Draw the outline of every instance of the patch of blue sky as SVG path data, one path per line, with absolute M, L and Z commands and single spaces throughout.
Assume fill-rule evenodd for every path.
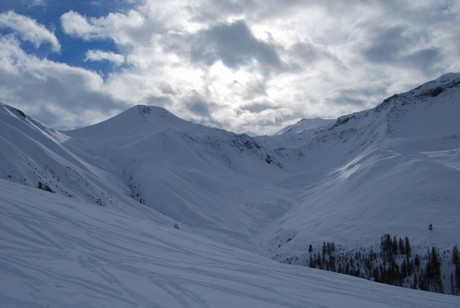
M 49 44 L 43 44 L 38 47 L 29 42 L 21 41 L 21 47 L 26 53 L 34 55 L 40 58 L 46 58 L 50 60 L 67 64 L 71 66 L 81 67 L 98 73 L 105 78 L 112 72 L 124 68 L 109 61 L 86 61 L 86 53 L 90 50 L 102 50 L 110 52 L 118 53 L 116 46 L 112 41 L 99 39 L 89 41 L 67 35 L 63 32 L 60 20 L 61 15 L 72 10 L 82 15 L 90 17 L 99 17 L 104 16 L 111 12 L 123 12 L 127 11 L 134 5 L 135 1 L 110 0 L 97 1 L 93 0 L 66 1 L 58 0 L 43 0 L 39 1 L 25 0 L 2 0 L 0 3 L 0 12 L 14 11 L 15 13 L 29 17 L 44 25 L 48 30 L 52 31 L 57 38 L 61 46 L 60 52 L 54 52 Z M 6 35 L 14 33 L 9 28 L 0 29 L 0 35 Z
M 12 10 L 19 14 L 25 15 L 34 18 L 39 22 L 46 25 L 54 24 L 59 21 L 60 16 L 66 12 L 73 10 L 83 15 L 91 17 L 99 17 L 104 16 L 111 12 L 123 12 L 127 11 L 135 5 L 138 1 L 114 0 L 44 0 L 40 1 L 26 0 L 2 0 L 0 3 L 0 12 Z
M 99 61 L 86 61 L 86 53 L 90 50 L 100 50 L 109 51 L 117 53 L 117 48 L 113 41 L 107 40 L 94 40 L 88 41 L 65 35 L 57 35 L 61 45 L 61 53 L 52 53 L 47 56 L 48 59 L 53 61 L 65 63 L 72 66 L 82 67 L 99 73 L 101 76 L 105 77 L 112 71 L 120 68 L 113 63 L 105 60 Z

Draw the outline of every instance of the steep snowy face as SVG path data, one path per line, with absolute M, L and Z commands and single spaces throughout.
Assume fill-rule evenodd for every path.
M 63 134 L 51 129 L 31 118 L 18 109 L 2 104 L 0 108 L 0 177 L 17 183 L 40 188 L 47 191 L 65 195 L 69 197 L 98 204 L 102 206 L 116 206 L 130 204 L 130 200 L 127 196 L 128 191 L 123 182 L 113 173 L 102 170 L 97 161 L 86 161 L 64 145 L 70 138 Z
M 460 132 L 460 120 L 458 122 L 460 93 L 460 74 L 448 74 L 442 76 L 436 80 L 427 83 L 399 96 L 395 96 L 389 101 L 394 105 L 389 125 L 389 130 L 392 138 L 403 138 L 430 139 L 434 138 L 447 137 Z M 380 107 L 385 109 L 385 106 Z
M 391 233 L 409 236 L 419 248 L 434 245 L 448 250 L 457 240 L 460 228 L 456 221 L 460 215 L 460 193 L 457 186 L 460 181 L 460 96 L 460 74 L 448 74 L 408 92 L 390 97 L 375 108 L 338 118 L 334 124 L 319 131 L 300 148 L 302 155 L 295 172 L 280 183 L 286 187 L 298 189 L 295 206 L 282 218 L 273 222 L 272 247 L 278 255 L 291 254 L 295 251 L 305 253 L 307 244 L 334 240 L 337 244 L 369 246 L 384 234 Z M 430 223 L 438 227 L 435 233 L 427 229 Z M 286 244 L 286 238 L 293 238 Z M 277 247 L 284 240 L 285 245 Z
M 427 138 L 444 136 L 460 130 L 460 123 L 457 119 L 459 109 L 460 89 L 460 74 L 451 74 L 444 75 L 437 79 L 422 85 L 406 93 L 396 94 L 391 97 L 386 99 L 376 107 L 372 109 L 339 118 L 336 122 L 329 130 L 328 134 L 343 134 L 343 130 L 359 130 L 367 133 L 377 130 L 378 125 L 385 129 L 386 136 L 393 138 L 406 137 Z
M 38 185 L 38 181 L 54 186 L 50 183 L 58 180 L 57 178 L 63 170 L 48 170 L 56 161 L 73 166 L 83 167 L 82 163 L 73 154 L 62 147 L 58 139 L 66 139 L 64 136 L 47 128 L 43 125 L 36 122 L 27 116 L 21 111 L 12 107 L 2 104 L 0 107 L 0 129 L 1 133 L 0 137 L 1 149 L 0 153 L 1 177 L 20 183 L 34 186 Z
M 281 213 L 284 207 L 280 202 L 288 192 L 283 188 L 277 187 L 274 183 L 285 172 L 277 154 L 255 139 L 243 134 L 237 134 L 184 121 L 178 118 L 161 108 L 145 106 L 136 106 L 125 112 L 102 123 L 74 131 L 66 132 L 71 137 L 65 145 L 78 154 L 86 161 L 105 160 L 106 171 L 119 174 L 130 189 L 130 195 L 145 206 L 150 207 L 179 222 L 200 229 L 225 235 L 228 239 L 237 238 L 245 245 L 253 245 L 253 236 L 261 226 Z
M 307 161 L 322 161 L 319 166 L 324 169 L 335 167 L 372 147 L 379 147 L 389 142 L 397 142 L 397 139 L 401 139 L 400 146 L 407 142 L 414 143 L 418 140 L 425 141 L 429 139 L 455 139 L 460 129 L 460 122 L 457 118 L 460 111 L 460 74 L 446 74 L 435 80 L 427 83 L 405 93 L 398 94 L 386 99 L 380 104 L 372 109 L 339 117 L 332 125 L 315 130 L 313 136 L 305 139 L 304 143 L 298 146 Z

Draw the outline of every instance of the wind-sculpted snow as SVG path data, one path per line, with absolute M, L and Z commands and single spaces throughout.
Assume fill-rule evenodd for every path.
M 335 307 L 339 306 L 368 307 L 459 307 L 460 298 L 420 292 L 377 284 L 351 277 L 280 264 L 247 251 L 224 245 L 211 239 L 193 235 L 189 231 L 166 226 L 161 227 L 144 218 L 134 218 L 114 210 L 77 202 L 68 198 L 0 180 L 0 248 L 0 307 L 255 307 Z

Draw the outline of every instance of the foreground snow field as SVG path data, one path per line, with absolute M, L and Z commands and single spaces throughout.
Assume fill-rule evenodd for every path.
M 341 275 L 295 266 L 280 264 L 258 255 L 223 244 L 208 238 L 193 235 L 185 229 L 152 223 L 150 219 L 130 216 L 113 209 L 100 207 L 0 179 L 0 307 L 460 307 L 460 297 L 455 297 L 394 287 Z

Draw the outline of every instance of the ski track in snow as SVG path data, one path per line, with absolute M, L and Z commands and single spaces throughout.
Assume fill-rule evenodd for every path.
M 299 267 L 280 264 L 256 255 L 169 227 L 160 227 L 144 219 L 133 219 L 113 210 L 76 202 L 70 199 L 0 180 L 0 245 L 1 249 L 0 266 L 0 307 L 236 307 L 332 307 L 336 306 L 371 307 L 459 307 L 460 298 L 381 285 L 355 278 Z

